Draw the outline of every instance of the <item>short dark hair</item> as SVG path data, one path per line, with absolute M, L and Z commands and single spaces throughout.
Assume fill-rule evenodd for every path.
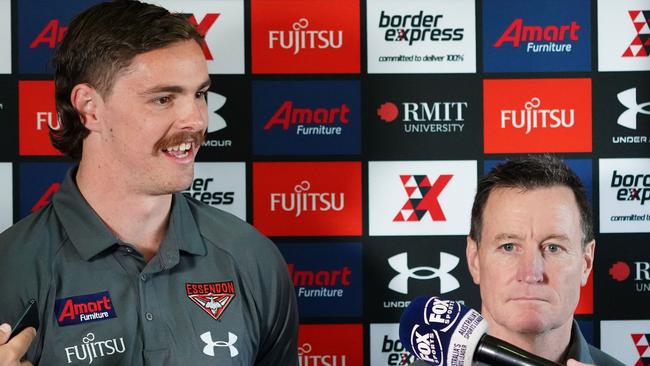
M 478 243 L 480 239 L 483 221 L 483 212 L 490 194 L 496 188 L 518 188 L 525 190 L 558 186 L 565 186 L 572 190 L 579 210 L 583 236 L 583 247 L 594 238 L 592 216 L 592 211 L 588 201 L 585 189 L 580 179 L 562 160 L 552 155 L 547 154 L 543 155 L 532 155 L 498 164 L 486 175 L 479 180 L 471 214 L 470 238 Z
M 56 106 L 60 122 L 58 130 L 50 129 L 50 138 L 54 147 L 78 161 L 81 157 L 84 139 L 89 133 L 75 108 L 70 101 L 72 89 L 79 84 L 88 84 L 97 90 L 104 97 L 109 96 L 115 80 L 120 71 L 129 66 L 136 55 L 164 47 L 180 41 L 193 40 L 200 44 L 203 38 L 192 24 L 181 14 L 173 14 L 161 7 L 132 0 L 118 0 L 98 4 L 77 15 L 72 21 L 53 59 Z

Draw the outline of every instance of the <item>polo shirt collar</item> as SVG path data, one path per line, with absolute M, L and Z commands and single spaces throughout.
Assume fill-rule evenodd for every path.
M 88 261 L 101 252 L 120 242 L 96 213 L 81 194 L 75 182 L 77 167 L 75 166 L 69 170 L 59 189 L 54 195 L 52 200 L 54 209 L 71 242 L 84 260 Z M 206 255 L 206 249 L 195 221 L 186 199 L 181 193 L 174 193 L 168 231 L 161 245 L 161 252 L 163 247 L 169 245 L 169 241 L 175 241 L 175 247 L 190 254 L 201 255 Z
M 573 358 L 583 363 L 594 364 L 589 347 L 589 345 L 583 335 L 576 320 L 574 318 L 571 333 L 570 346 L 567 353 L 566 359 Z

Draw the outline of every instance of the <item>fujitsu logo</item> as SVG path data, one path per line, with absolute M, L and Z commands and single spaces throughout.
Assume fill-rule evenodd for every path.
M 298 347 L 299 362 L 300 366 L 346 366 L 346 355 L 324 355 L 310 354 L 313 350 L 310 343 L 304 343 L 303 345 Z
M 408 198 L 405 203 L 394 218 L 392 222 L 417 222 L 422 220 L 425 216 L 434 221 L 447 221 L 438 199 L 441 193 L 453 177 L 451 174 L 444 174 L 437 177 L 433 184 L 430 181 L 428 176 L 424 175 L 399 175 Z
M 561 26 L 553 25 L 544 26 L 536 25 L 524 25 L 523 18 L 517 18 L 510 24 L 504 32 L 494 44 L 493 47 L 500 48 L 505 43 L 512 43 L 513 48 L 518 48 L 521 42 L 528 42 L 526 52 L 571 52 L 572 45 L 569 43 L 555 43 L 561 41 L 579 41 L 578 31 L 582 27 L 575 21 Z M 544 44 L 536 44 L 536 42 L 547 42 Z
M 202 50 L 206 59 L 210 61 L 214 59 L 214 58 L 205 40 L 206 35 L 210 29 L 214 24 L 221 14 L 219 13 L 207 13 L 199 23 L 196 18 L 194 14 L 186 14 L 181 15 L 185 16 L 189 23 L 195 26 L 198 32 L 203 38 L 201 44 Z
M 220 347 L 226 347 L 229 349 L 230 357 L 233 358 L 239 354 L 238 349 L 233 345 L 238 341 L 238 336 L 228 331 L 228 341 L 214 341 L 210 331 L 204 333 L 200 335 L 201 340 L 206 344 L 203 349 L 203 354 L 210 356 L 215 356 L 215 348 Z
M 82 345 L 76 345 L 65 348 L 68 365 L 74 361 L 72 360 L 83 361 L 87 361 L 90 365 L 95 359 L 113 355 L 117 353 L 124 353 L 126 349 L 123 337 L 110 339 L 109 340 L 95 341 L 95 333 L 89 333 L 84 337 L 82 339 Z
M 340 211 L 344 209 L 345 205 L 345 193 L 321 192 L 316 193 L 309 192 L 311 185 L 310 181 L 305 180 L 295 186 L 292 193 L 271 193 L 271 211 L 274 212 L 279 209 L 286 212 L 295 212 L 295 217 L 299 217 L 302 213 L 309 212 L 313 212 Z
M 636 32 L 637 33 L 632 41 L 621 56 L 623 57 L 647 57 L 650 53 L 650 10 L 630 10 L 628 12 Z
M 570 128 L 574 126 L 575 122 L 575 109 L 538 109 L 541 105 L 540 98 L 535 97 L 524 104 L 524 109 L 518 110 L 501 110 L 501 129 L 506 128 L 511 126 L 516 129 L 525 129 L 525 134 L 529 134 L 535 129 L 540 128 L 544 129 L 549 128 L 553 129 L 558 128 Z
M 440 268 L 422 266 L 411 268 L 408 265 L 408 253 L 404 252 L 388 258 L 388 263 L 392 269 L 398 273 L 389 283 L 388 288 L 396 292 L 404 294 L 408 294 L 408 280 L 411 278 L 419 280 L 426 280 L 440 278 L 440 294 L 444 294 L 452 291 L 460 287 L 458 280 L 452 275 L 449 272 L 455 269 L 461 259 L 451 254 L 444 252 L 440 252 Z M 418 272 L 428 273 L 428 275 L 418 274 Z
M 618 118 L 617 122 L 618 124 L 627 128 L 636 130 L 637 126 L 637 116 L 639 113 L 647 115 L 650 115 L 650 101 L 639 104 L 637 101 L 637 95 L 636 88 L 631 88 L 616 94 L 619 101 L 626 109 Z
M 293 50 L 293 54 L 296 55 L 302 50 L 307 49 L 323 49 L 332 48 L 337 49 L 343 46 L 343 30 L 306 30 L 309 26 L 309 20 L 305 18 L 301 18 L 292 25 L 292 30 L 287 31 L 281 30 L 273 30 L 269 31 L 269 49 L 275 49 L 276 45 L 283 49 Z

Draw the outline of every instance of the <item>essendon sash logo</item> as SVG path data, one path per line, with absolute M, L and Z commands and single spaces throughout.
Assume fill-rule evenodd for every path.
M 56 300 L 54 309 L 57 322 L 61 326 L 75 325 L 83 323 L 108 319 L 117 317 L 110 295 L 108 291 L 99 292 L 99 293 L 69 297 Z
M 226 282 L 203 283 L 186 283 L 186 293 L 189 299 L 191 300 L 214 319 L 217 320 L 222 314 L 235 296 L 235 287 L 233 281 L 224 281 Z
M 485 153 L 523 153 L 546 152 L 592 152 L 591 79 L 513 79 L 511 80 L 484 80 L 484 145 Z
M 393 220 L 394 222 L 413 221 L 421 221 L 428 212 L 431 221 L 446 221 L 446 217 L 437 198 L 452 178 L 452 174 L 444 174 L 437 177 L 435 181 L 431 183 L 428 176 L 424 175 L 399 175 L 408 197 L 407 201 Z

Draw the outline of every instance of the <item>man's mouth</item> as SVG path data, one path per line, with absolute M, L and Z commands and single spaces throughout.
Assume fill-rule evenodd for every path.
M 166 147 L 161 150 L 165 153 L 171 155 L 176 158 L 185 158 L 191 153 L 193 145 L 193 141 L 187 141 L 177 145 Z

